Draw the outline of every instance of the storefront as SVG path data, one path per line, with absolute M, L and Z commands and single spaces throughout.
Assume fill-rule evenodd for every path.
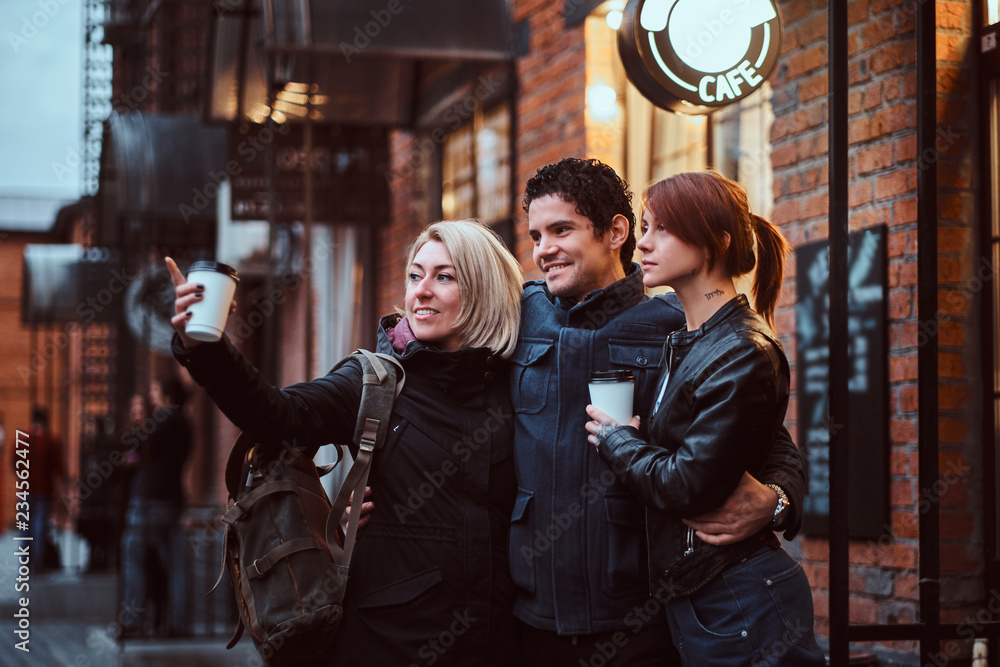
M 566 156 L 596 157 L 613 166 L 639 195 L 648 183 L 675 173 L 711 167 L 745 185 L 753 211 L 776 222 L 796 248 L 775 320 L 793 368 L 793 392 L 786 424 L 810 458 L 811 482 L 806 530 L 788 547 L 812 581 L 818 633 L 829 641 L 849 616 L 854 649 L 875 654 L 882 665 L 968 662 L 976 638 L 995 637 L 1000 574 L 1000 294 L 994 271 L 1000 259 L 1000 4 L 995 0 L 934 2 L 929 48 L 918 28 L 929 4 L 920 0 L 854 0 L 846 4 L 846 50 L 832 70 L 846 74 L 843 91 L 831 86 L 830 6 L 793 0 L 733 2 L 754 12 L 744 58 L 713 61 L 731 40 L 723 3 L 676 0 L 659 5 L 720 10 L 678 30 L 680 58 L 670 98 L 659 98 L 654 81 L 638 79 L 619 49 L 619 26 L 636 21 L 636 4 L 617 0 L 527 0 L 427 3 L 420 9 L 402 2 L 268 3 L 247 1 L 164 4 L 144 27 L 156 48 L 138 57 L 134 42 L 116 44 L 116 91 L 135 91 L 142 71 L 176 71 L 165 85 L 128 97 L 144 112 L 185 111 L 224 134 L 221 161 L 201 178 L 164 197 L 162 215 L 142 211 L 158 198 L 166 159 L 135 149 L 145 164 L 105 161 L 101 173 L 122 215 L 98 244 L 122 246 L 128 226 L 194 254 L 202 249 L 233 262 L 248 278 L 234 326 L 244 323 L 246 350 L 282 384 L 319 375 L 353 347 L 369 344 L 375 318 L 401 303 L 406 245 L 428 222 L 476 216 L 497 228 L 521 262 L 527 278 L 536 278 L 521 200 L 524 184 L 540 167 Z M 830 538 L 829 519 L 841 517 L 828 486 L 836 439 L 849 441 L 847 544 Z M 828 321 L 829 239 L 843 231 L 848 271 L 845 323 Z M 234 433 L 206 404 L 203 432 L 218 470 Z M 262 312 L 286 269 L 301 279 L 277 318 Z M 844 324 L 850 361 L 831 374 L 826 330 Z M 825 412 L 829 387 L 842 380 L 850 391 L 848 425 Z M 918 642 L 929 612 L 942 622 L 940 648 L 921 661 Z M 169 51 L 196 28 L 208 48 L 191 57 Z M 927 516 L 938 518 L 933 550 L 941 572 L 928 580 Z M 829 563 L 842 547 L 851 566 L 842 586 Z M 193 480 L 206 502 L 223 502 L 215 481 Z M 136 117 L 117 116 L 114 141 L 126 142 Z M 190 231 L 198 215 L 212 219 L 197 244 Z M 846 133 L 844 160 L 839 162 L 830 143 Z M 649 17 L 649 30 L 669 31 L 663 15 Z M 921 304 L 920 293 L 938 295 L 930 313 Z M 929 96 L 920 76 L 933 64 Z M 343 188 L 362 168 L 368 180 Z M 121 204 L 142 191 L 153 199 Z M 842 615 L 833 598 L 848 593 Z M 920 257 L 936 239 L 936 257 Z M 843 210 L 846 229 L 830 223 Z M 139 190 L 128 178 L 147 175 Z M 883 627 L 902 629 L 887 640 Z
M 648 83 L 632 84 L 619 50 L 618 27 L 637 3 L 551 0 L 512 3 L 518 72 L 511 118 L 505 105 L 483 108 L 466 127 L 450 128 L 443 142 L 427 144 L 427 133 L 413 132 L 394 137 L 393 168 L 420 160 L 432 166 L 394 182 L 392 218 L 385 238 L 411 235 L 424 221 L 477 214 L 491 222 L 502 217 L 462 193 L 475 181 L 477 192 L 499 192 L 508 185 L 501 165 L 511 164 L 509 201 L 517 202 L 535 169 L 567 155 L 596 157 L 613 166 L 639 194 L 647 183 L 681 171 L 712 167 L 745 185 L 753 210 L 777 223 L 796 248 L 777 314 L 777 325 L 793 368 L 793 395 L 786 422 L 797 442 L 809 452 L 811 480 L 805 534 L 788 545 L 812 580 L 819 635 L 850 633 L 852 649 L 875 654 L 882 664 L 922 664 L 918 640 L 928 613 L 939 612 L 927 599 L 940 592 L 940 661 L 967 661 L 978 638 L 996 637 L 996 616 L 988 606 L 997 586 L 1000 419 L 1000 292 L 992 273 L 999 260 L 1000 105 L 996 2 L 937 3 L 931 33 L 937 49 L 917 46 L 918 2 L 851 2 L 846 9 L 846 150 L 843 173 L 831 169 L 829 10 L 799 2 L 750 2 L 764 26 L 774 8 L 780 13 L 780 30 L 771 35 L 780 46 L 775 68 L 752 94 L 743 95 L 765 58 L 759 44 L 742 72 L 739 63 L 705 63 L 701 70 L 733 72 L 688 81 L 679 67 L 676 84 L 707 103 L 727 101 L 708 116 L 695 97 L 685 110 L 677 95 L 651 103 Z M 846 370 L 830 375 L 826 292 L 830 281 L 831 191 L 844 191 L 848 268 L 847 338 L 850 355 Z M 843 616 L 862 629 L 833 628 L 831 583 L 830 490 L 831 443 L 840 437 L 851 445 L 846 477 L 849 575 Z M 690 62 L 712 58 L 712 44 L 730 28 L 721 12 L 682 32 Z M 380 312 L 398 301 L 403 250 L 384 242 L 386 279 L 380 281 Z M 535 277 L 525 215 L 516 210 L 513 248 L 529 277 Z M 830 386 L 842 380 L 850 390 L 847 430 L 826 412 Z M 931 545 L 941 574 L 923 585 L 932 551 L 920 542 L 921 520 L 938 512 L 938 538 Z M 919 222 L 918 180 L 936 176 L 937 214 Z M 936 388 L 936 434 L 921 433 L 922 385 Z M 918 237 L 931 232 L 937 237 L 936 275 L 918 262 Z M 930 106 L 920 107 L 917 62 L 934 66 Z M 482 163 L 483 145 L 507 145 L 502 130 L 510 127 L 509 150 L 493 165 Z M 918 304 L 920 281 L 939 296 L 930 317 Z M 936 116 L 928 143 L 921 120 L 932 106 Z M 930 477 L 920 451 L 938 463 Z M 926 373 L 928 340 L 937 348 Z M 671 104 L 690 113 L 681 116 L 660 108 Z

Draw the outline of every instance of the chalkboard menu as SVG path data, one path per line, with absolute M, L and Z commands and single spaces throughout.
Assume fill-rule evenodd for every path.
M 829 358 L 829 246 L 826 240 L 796 248 L 796 313 L 798 438 L 808 457 L 809 481 L 803 528 L 807 533 L 828 534 L 829 502 L 829 457 L 831 435 L 847 427 L 849 448 L 849 533 L 852 538 L 876 538 L 882 534 L 888 521 L 888 418 L 887 291 L 886 226 L 851 233 L 848 256 L 848 311 L 849 363 L 847 368 L 834 371 L 846 373 L 849 388 L 848 425 L 832 423 L 829 414 L 830 375 Z

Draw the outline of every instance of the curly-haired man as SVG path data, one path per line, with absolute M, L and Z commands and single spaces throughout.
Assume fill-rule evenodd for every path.
M 636 245 L 631 195 L 625 182 L 608 166 L 595 160 L 568 158 L 542 168 L 528 181 L 523 202 L 534 247 L 533 259 L 545 278 L 524 286 L 520 340 L 512 358 L 511 385 L 515 416 L 515 460 L 518 488 L 509 541 L 510 569 L 516 588 L 515 615 L 520 619 L 527 665 L 549 667 L 589 665 L 679 665 L 658 598 L 658 582 L 649 582 L 643 509 L 587 443 L 585 406 L 589 403 L 587 380 L 591 372 L 618 368 L 631 369 L 636 381 L 635 407 L 638 414 L 648 415 L 666 335 L 684 326 L 684 313 L 673 294 L 651 298 L 644 294 L 641 269 L 631 261 Z M 689 520 L 699 539 L 718 544 L 741 540 L 770 524 L 790 538 L 798 531 L 805 484 L 804 463 L 789 435 L 782 431 L 761 481 L 778 485 L 789 501 L 778 505 L 778 492 L 749 476 L 718 511 Z

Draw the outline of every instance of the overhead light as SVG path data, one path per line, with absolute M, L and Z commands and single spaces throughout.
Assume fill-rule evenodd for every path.
M 596 84 L 588 87 L 586 94 L 586 101 L 591 114 L 595 120 L 604 121 L 610 121 L 615 119 L 618 115 L 617 94 L 613 88 L 607 85 L 601 84 Z
M 295 104 L 302 105 L 308 104 L 309 96 L 303 93 L 298 93 L 284 90 L 278 92 L 276 95 L 276 99 Z
M 285 84 L 285 90 L 294 93 L 305 93 L 309 92 L 309 85 L 305 83 L 289 82 Z
M 616 32 L 619 28 L 622 21 L 623 15 L 622 11 L 616 10 L 612 10 L 607 13 L 606 20 L 607 26 Z
M 271 118 L 276 122 L 280 124 L 286 122 L 287 118 L 284 113 L 278 110 L 274 110 L 271 114 Z
M 305 107 L 300 106 L 279 100 L 274 103 L 274 108 L 278 111 L 292 114 L 296 116 L 303 117 L 307 115 L 307 111 Z

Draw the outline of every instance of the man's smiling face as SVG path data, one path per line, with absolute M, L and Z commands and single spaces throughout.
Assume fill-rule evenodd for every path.
M 587 217 L 577 212 L 575 203 L 565 201 L 556 193 L 533 199 L 528 210 L 529 234 L 534 242 L 533 259 L 536 265 L 543 273 L 550 292 L 557 297 L 578 301 L 594 290 L 606 287 L 622 277 L 623 271 L 619 253 L 621 243 L 614 240 L 615 235 L 611 229 L 601 238 L 595 237 L 593 224 Z

